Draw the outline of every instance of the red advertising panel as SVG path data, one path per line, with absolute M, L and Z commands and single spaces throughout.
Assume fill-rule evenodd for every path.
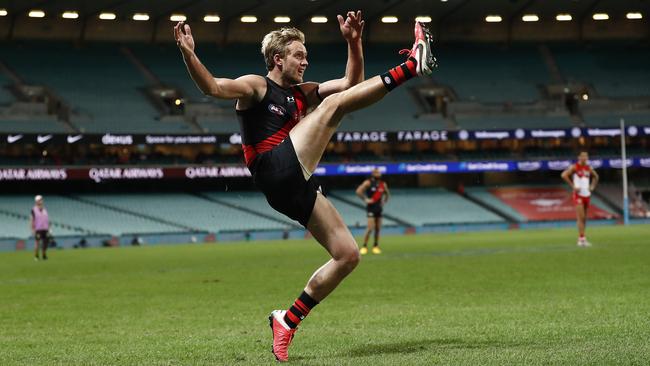
M 567 220 L 575 220 L 575 207 L 570 192 L 561 187 L 508 187 L 506 188 L 496 188 L 490 189 L 490 192 L 530 221 Z M 608 219 L 617 217 L 617 215 L 597 206 L 592 202 L 588 210 L 588 219 Z

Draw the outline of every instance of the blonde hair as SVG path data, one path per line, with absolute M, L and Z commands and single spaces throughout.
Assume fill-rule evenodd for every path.
M 287 48 L 290 43 L 294 41 L 299 41 L 304 44 L 305 42 L 305 36 L 301 31 L 293 27 L 283 28 L 271 32 L 266 35 L 265 36 L 262 41 L 261 52 L 265 60 L 267 68 L 270 72 L 275 66 L 274 57 L 275 54 L 279 54 L 281 57 L 285 57 Z

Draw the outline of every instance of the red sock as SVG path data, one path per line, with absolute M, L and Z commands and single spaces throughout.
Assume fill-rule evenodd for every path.
M 292 305 L 287 311 L 285 315 L 284 320 L 291 329 L 296 328 L 305 317 L 309 314 L 310 310 L 319 303 L 304 291 L 303 291 L 300 296 L 296 299 Z
M 407 61 L 389 70 L 385 73 L 381 75 L 382 82 L 383 82 L 386 88 L 390 91 L 402 84 L 411 78 L 417 75 L 416 67 L 417 63 L 415 59 L 409 58 Z

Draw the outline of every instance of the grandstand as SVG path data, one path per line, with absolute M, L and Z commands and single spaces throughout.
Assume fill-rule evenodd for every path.
M 498 116 L 482 115 L 460 115 L 456 114 L 455 119 L 459 129 L 479 130 L 482 129 L 516 129 L 525 126 L 528 128 L 569 128 L 573 125 L 568 114 L 560 115 L 502 115 Z
M 42 85 L 48 88 L 72 109 L 70 124 L 80 132 L 96 133 L 117 132 L 145 133 L 155 131 L 178 132 L 189 132 L 192 128 L 184 122 L 160 121 L 160 115 L 146 97 L 144 90 L 148 82 L 129 61 L 118 45 L 108 44 L 86 45 L 82 47 L 77 47 L 64 43 L 27 42 L 15 44 L 6 45 L 3 61 L 26 82 L 35 85 Z M 40 54 L 48 54 L 48 68 L 43 68 Z M 52 128 L 40 132 L 57 132 L 56 127 Z
M 540 53 L 535 46 L 525 46 L 501 47 L 492 45 L 478 44 L 470 45 L 464 44 L 446 47 L 441 52 L 439 57 L 443 60 L 445 72 L 434 76 L 436 81 L 450 86 L 454 89 L 460 100 L 487 103 L 531 103 L 541 99 L 541 86 L 551 81 L 549 73 Z
M 266 217 L 245 211 L 232 208 L 212 200 L 208 200 L 192 195 L 176 193 L 168 194 L 127 194 L 99 195 L 85 194 L 78 197 L 91 202 L 110 208 L 140 215 L 156 220 L 169 223 L 173 223 L 190 231 L 202 231 L 217 232 L 222 231 L 280 229 L 288 227 L 288 223 L 282 223 Z
M 51 114 L 28 116 L 0 114 L 0 130 L 12 132 L 67 132 L 162 133 L 233 132 L 237 130 L 236 118 L 232 112 L 232 102 L 212 100 L 201 94 L 189 77 L 175 47 L 168 44 L 88 44 L 76 46 L 61 42 L 21 42 L 4 45 L 7 52 L 1 60 L 13 74 L 26 84 L 43 86 L 71 110 L 69 118 L 63 121 Z M 581 82 L 593 85 L 599 97 L 623 98 L 645 96 L 648 74 L 641 69 L 649 53 L 642 48 L 624 48 L 639 54 L 638 58 L 612 59 L 619 49 L 603 42 L 585 50 L 577 50 L 569 46 L 553 46 L 546 57 L 535 45 L 503 47 L 478 44 L 445 46 L 440 54 L 445 64 L 444 73 L 438 73 L 429 81 L 416 81 L 409 87 L 416 90 L 419 86 L 444 85 L 454 97 L 451 102 L 451 120 L 439 114 L 427 114 L 425 107 L 418 104 L 408 88 L 396 89 L 388 100 L 347 116 L 342 125 L 343 131 L 444 129 L 451 125 L 461 129 L 499 129 L 526 126 L 530 128 L 564 128 L 572 126 L 574 122 L 570 115 L 552 103 L 531 112 L 520 106 L 549 101 L 544 91 L 546 86 L 554 84 L 550 65 L 557 61 L 559 76 L 571 83 Z M 198 51 L 207 66 L 220 76 L 231 77 L 255 71 L 263 72 L 263 62 L 257 45 L 237 45 L 219 46 L 200 44 Z M 318 61 L 309 66 L 307 77 L 319 81 L 340 77 L 344 70 L 344 52 L 331 52 L 331 45 L 310 44 L 310 57 Z M 583 122 L 591 126 L 613 126 L 623 113 L 632 123 L 649 124 L 647 108 L 638 110 L 620 106 L 620 111 L 599 112 L 586 103 Z M 401 58 L 395 53 L 401 46 L 397 44 L 373 45 L 366 47 L 366 75 L 379 74 Z M 174 88 L 188 105 L 185 117 L 171 118 L 152 98 L 149 89 L 160 86 Z M 9 91 L 12 80 L 0 71 L 0 105 L 11 105 L 16 99 Z M 56 54 L 47 60 L 57 72 L 53 73 L 42 68 L 37 54 Z M 491 105 L 511 104 L 513 109 L 507 113 L 496 113 Z M 196 113 L 196 104 L 213 106 L 206 109 L 200 106 Z M 117 102 L 121 108 L 112 108 Z M 393 108 L 397 104 L 405 108 Z
M 647 86 L 650 82 L 650 71 L 647 66 L 650 61 L 650 53 L 646 48 L 631 44 L 613 44 L 607 42 L 583 47 L 577 47 L 573 44 L 551 46 L 553 54 L 564 77 L 569 82 L 585 82 L 593 85 L 599 96 L 616 98 L 650 96 L 650 90 Z M 620 57 L 623 55 L 634 55 L 634 57 Z

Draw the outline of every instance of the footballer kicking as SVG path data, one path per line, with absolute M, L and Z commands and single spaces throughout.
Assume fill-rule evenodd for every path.
M 577 245 L 580 247 L 587 247 L 591 246 L 585 235 L 588 209 L 590 204 L 590 198 L 591 194 L 595 189 L 599 181 L 599 177 L 595 170 L 588 164 L 588 152 L 582 151 L 578 156 L 578 161 L 562 172 L 561 177 L 571 188 L 573 193 L 572 198 L 576 208 L 576 212 L 577 226 L 579 234 Z
M 328 252 L 332 258 L 313 273 L 301 294 L 287 310 L 274 310 L 269 318 L 273 334 L 272 351 L 278 361 L 288 361 L 288 350 L 298 326 L 315 306 L 325 299 L 358 264 L 360 257 L 356 242 L 340 215 L 328 199 L 323 196 L 312 176 L 329 142 L 344 115 L 377 102 L 391 90 L 413 77 L 430 74 L 436 62 L 431 52 L 432 36 L 420 22 L 415 24 L 415 42 L 405 62 L 381 75 L 364 81 L 363 56 L 361 38 L 364 25 L 360 11 L 337 17 L 341 33 L 348 46 L 347 64 L 343 78 L 318 83 L 302 81 L 308 65 L 304 34 L 295 28 L 284 28 L 270 32 L 263 38 L 261 50 L 267 69 L 266 76 L 248 74 L 235 79 L 215 78 L 200 61 L 194 51 L 195 45 L 189 25 L 180 22 L 174 28 L 174 35 L 189 73 L 199 89 L 205 94 L 216 98 L 237 100 L 235 107 L 240 125 L 244 157 L 255 184 L 264 194 L 269 204 L 275 209 L 302 224 Z

